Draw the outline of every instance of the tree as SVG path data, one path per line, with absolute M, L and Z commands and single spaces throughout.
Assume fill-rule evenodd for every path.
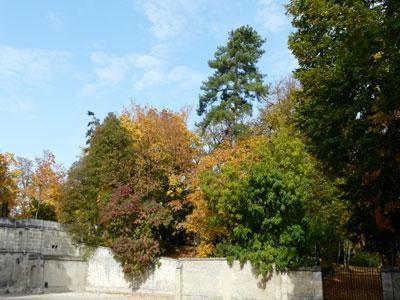
M 288 128 L 299 133 L 295 128 L 294 116 L 296 111 L 294 93 L 300 88 L 298 83 L 294 77 L 289 76 L 278 80 L 271 86 L 266 105 L 260 109 L 260 114 L 258 119 L 254 124 L 255 130 L 254 134 L 263 134 L 267 136 L 270 136 L 277 131 L 283 128 Z
M 307 151 L 301 135 L 293 125 L 294 106 L 293 95 L 295 88 L 293 80 L 280 82 L 275 88 L 276 92 L 271 104 L 261 111 L 260 118 L 249 137 L 239 139 L 235 148 L 222 144 L 211 153 L 203 157 L 198 167 L 190 200 L 194 207 L 193 213 L 188 216 L 185 226 L 188 231 L 196 233 L 200 239 L 198 254 L 204 256 L 221 255 L 244 262 L 248 260 L 254 265 L 258 273 L 265 274 L 275 265 L 277 269 L 318 263 L 319 259 L 335 256 L 342 236 L 346 207 L 336 200 L 341 196 L 334 185 L 318 170 L 318 163 Z
M 231 153 L 223 161 L 202 170 L 197 174 L 198 186 L 191 198 L 194 208 L 193 212 L 187 219 L 185 226 L 187 230 L 197 234 L 200 239 L 198 254 L 204 256 L 227 256 L 232 259 L 238 259 L 243 262 L 249 260 L 260 274 L 267 274 L 275 263 L 276 268 L 282 270 L 286 268 L 318 263 L 319 258 L 336 255 L 345 207 L 336 205 L 334 200 L 340 195 L 335 188 L 318 170 L 312 157 L 306 153 L 304 143 L 289 130 L 281 129 L 269 138 L 264 136 L 252 137 L 245 140 L 239 140 L 234 152 L 227 150 Z M 203 160 L 211 160 L 206 156 Z
M 208 78 L 201 86 L 202 94 L 199 99 L 199 106 L 197 112 L 199 116 L 203 116 L 203 120 L 198 125 L 204 134 L 210 135 L 213 144 L 217 144 L 227 139 L 233 143 L 236 138 L 243 130 L 245 126 L 245 118 L 252 114 L 252 102 L 255 100 L 261 101 L 266 97 L 268 90 L 267 86 L 263 82 L 263 76 L 259 71 L 256 64 L 264 52 L 262 48 L 264 41 L 256 31 L 249 26 L 242 26 L 230 32 L 228 41 L 226 46 L 218 47 L 213 59 L 208 62 L 209 67 L 215 70 L 213 75 Z
M 113 192 L 118 186 L 128 182 L 132 175 L 133 166 L 135 162 L 135 155 L 132 137 L 125 128 L 123 128 L 119 119 L 115 114 L 109 113 L 100 125 L 97 121 L 89 122 L 89 143 L 80 160 L 73 164 L 68 173 L 68 178 L 62 189 L 60 202 L 61 208 L 61 222 L 69 224 L 73 235 L 76 239 L 90 246 L 94 246 L 105 243 L 102 238 L 103 230 L 99 218 L 99 212 L 109 201 Z
M 90 145 L 90 141 L 94 134 L 95 130 L 100 123 L 100 120 L 96 117 L 94 112 L 90 111 L 88 111 L 87 115 L 91 117 L 91 119 L 87 125 L 88 128 L 86 134 L 87 139 L 86 141 L 86 145 Z
M 15 205 L 16 194 L 17 192 L 16 175 L 12 168 L 12 164 L 14 163 L 14 157 L 9 153 L 4 154 L 0 153 L 0 191 L 1 213 L 1 217 L 8 217 L 10 209 Z
M 61 185 L 63 184 L 64 176 L 64 171 L 61 165 L 56 163 L 54 154 L 49 151 L 43 151 L 43 157 L 39 157 L 35 159 L 35 163 L 36 167 L 31 177 L 31 181 L 27 188 L 30 201 L 29 213 L 37 219 L 57 220 L 57 213 L 59 210 L 59 202 Z
M 43 152 L 43 157 L 36 157 L 34 161 L 22 157 L 18 157 L 12 160 L 12 164 L 11 168 L 15 178 L 16 188 L 16 195 L 15 204 L 11 212 L 12 217 L 17 218 L 33 218 L 48 220 L 52 220 L 56 221 L 59 213 L 59 202 L 61 185 L 63 184 L 65 173 L 62 166 L 56 163 L 55 157 L 53 153 L 47 150 Z
M 12 212 L 12 216 L 19 218 L 28 218 L 32 216 L 30 209 L 31 197 L 31 192 L 32 178 L 34 170 L 34 165 L 32 160 L 22 157 L 17 157 L 16 159 L 15 168 L 17 176 L 17 182 L 18 190 L 17 194 L 16 205 Z
M 134 105 L 130 110 L 125 110 L 120 119 L 123 127 L 131 134 L 134 141 L 132 145 L 136 155 L 134 170 L 129 181 L 115 189 L 110 200 L 100 212 L 100 220 L 105 229 L 105 237 L 124 267 L 124 271 L 129 275 L 135 275 L 147 271 L 161 254 L 166 253 L 174 247 L 185 243 L 185 234 L 180 225 L 192 207 L 186 198 L 189 190 L 188 179 L 194 165 L 194 160 L 198 154 L 197 145 L 197 137 L 186 128 L 186 113 L 175 113 L 168 110 L 157 110 L 153 108 L 142 108 Z
M 272 137 L 270 146 L 274 147 L 274 143 L 281 146 L 277 147 L 282 153 L 278 156 L 277 160 L 287 159 L 290 164 L 295 163 L 291 158 L 292 154 L 290 151 L 286 154 L 286 150 L 291 148 L 294 143 L 298 143 L 298 148 L 304 153 L 306 165 L 308 166 L 307 178 L 303 178 L 303 183 L 310 180 L 315 183 L 310 183 L 304 191 L 307 193 L 307 209 L 308 227 L 309 233 L 312 237 L 309 242 L 314 245 L 316 253 L 315 257 L 319 257 L 326 262 L 339 262 L 346 259 L 342 254 L 347 249 L 348 241 L 346 223 L 349 219 L 349 212 L 348 203 L 343 199 L 343 195 L 339 188 L 340 186 L 340 180 L 333 180 L 324 174 L 321 164 L 309 151 L 307 141 L 304 135 L 296 126 L 296 94 L 301 88 L 297 80 L 290 76 L 277 81 L 272 87 L 269 99 L 269 103 L 261 110 L 259 119 L 255 126 L 256 133 Z M 295 172 L 290 177 L 294 177 L 299 174 Z
M 295 74 L 303 89 L 297 93 L 297 124 L 308 138 L 310 149 L 324 164 L 326 172 L 333 178 L 340 178 L 344 183 L 342 187 L 352 205 L 353 214 L 349 224 L 350 229 L 354 234 L 354 240 L 366 243 L 366 248 L 373 251 L 379 250 L 392 265 L 398 257 L 400 232 L 400 159 L 400 90 L 400 52 L 400 7 L 396 1 L 362 1 L 292 0 L 288 6 L 288 11 L 293 16 L 292 24 L 297 30 L 289 37 L 289 44 L 300 65 Z

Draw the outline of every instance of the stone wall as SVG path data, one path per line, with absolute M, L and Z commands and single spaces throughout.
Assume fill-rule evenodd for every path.
M 108 248 L 99 247 L 96 251 L 90 258 L 88 261 L 88 266 L 86 280 L 86 290 L 89 291 L 109 292 L 120 293 L 131 293 L 132 289 L 130 283 L 124 276 L 121 265 L 113 258 L 111 250 L 107 249 Z
M 114 258 L 111 250 L 100 246 L 88 260 L 88 270 L 86 284 L 86 291 L 121 293 L 141 293 L 174 296 L 175 294 L 175 285 L 176 283 L 175 276 L 177 264 L 177 259 L 161 258 L 159 266 L 145 278 L 141 280 L 139 278 L 136 282 L 132 282 L 125 277 L 120 264 Z
M 91 291 L 116 292 L 143 294 L 151 294 L 158 297 L 165 297 L 173 299 L 290 299 L 322 299 L 322 281 L 320 269 L 307 269 L 283 273 L 273 273 L 270 277 L 265 279 L 256 276 L 250 264 L 241 265 L 236 261 L 230 266 L 225 259 L 175 259 L 161 258 L 159 266 L 146 278 L 135 283 L 131 283 L 124 278 L 120 264 L 113 257 L 109 249 L 99 247 L 88 262 L 88 269 L 86 290 Z
M 308 269 L 293 271 L 285 273 L 273 273 L 266 279 L 256 276 L 250 264 L 240 265 L 237 261 L 230 265 L 225 259 L 179 259 L 161 258 L 157 267 L 151 272 L 142 278 L 137 278 L 134 283 L 126 279 L 122 271 L 121 265 L 115 260 L 110 249 L 99 247 L 87 261 L 83 260 L 78 246 L 73 243 L 62 226 L 58 223 L 31 219 L 12 221 L 5 219 L 0 219 L 0 293 L 15 292 L 77 291 L 82 290 L 97 292 L 124 293 L 139 295 L 143 294 L 166 299 L 317 299 L 322 299 L 322 284 L 321 273 L 319 269 Z
M 301 271 L 296 271 L 280 273 L 272 273 L 269 277 L 264 279 L 260 276 L 256 276 L 255 272 L 250 263 L 246 263 L 242 267 L 237 260 L 230 266 L 225 259 L 185 259 L 179 260 L 181 271 L 180 269 L 181 291 L 182 299 L 196 299 L 200 297 L 206 297 L 218 299 L 322 299 L 322 281 L 320 269 L 305 269 Z
M 17 220 L 13 221 L 5 218 L 0 218 L 0 293 L 31 292 L 35 293 L 44 291 L 44 289 L 69 291 L 84 289 L 84 285 L 86 273 L 86 263 L 82 258 L 80 254 L 80 248 L 75 246 L 62 226 L 55 222 L 31 219 Z
M 87 264 L 84 262 L 79 260 L 61 259 L 46 259 L 44 263 L 43 286 L 46 292 L 53 292 L 76 291 L 84 291 L 86 286 Z

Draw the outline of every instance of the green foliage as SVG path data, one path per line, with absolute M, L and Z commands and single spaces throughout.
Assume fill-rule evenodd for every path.
M 135 153 L 132 146 L 133 142 L 132 137 L 122 125 L 117 116 L 110 112 L 104 120 L 102 124 L 97 126 L 90 140 L 90 144 L 86 152 L 86 159 L 89 176 L 96 180 L 100 190 L 98 201 L 102 203 L 107 203 L 109 199 L 111 191 L 122 183 L 128 182 L 132 174 L 132 167 L 135 157 Z
M 334 200 L 339 196 L 336 188 L 317 170 L 315 161 L 307 153 L 301 139 L 288 129 L 281 128 L 268 140 L 263 136 L 259 137 L 259 141 L 247 141 L 244 146 L 241 142 L 237 147 L 244 148 L 246 152 L 244 156 L 225 161 L 219 168 L 209 169 L 198 174 L 203 195 L 209 210 L 217 213 L 209 219 L 208 225 L 210 231 L 214 227 L 225 226 L 226 234 L 220 236 L 212 242 L 216 245 L 214 254 L 251 262 L 260 274 L 266 274 L 274 265 L 280 270 L 291 267 L 316 264 L 322 256 L 333 256 L 340 238 L 342 228 L 341 217 L 346 209 Z
M 31 216 L 35 216 L 35 218 L 43 220 L 56 221 L 57 221 L 57 217 L 56 210 L 55 206 L 50 203 L 44 202 L 39 202 L 39 201 L 35 199 L 31 199 L 29 203 L 29 207 L 27 213 Z
M 300 266 L 318 264 L 321 257 L 332 261 L 337 254 L 337 250 L 344 235 L 343 225 L 346 221 L 346 208 L 340 200 L 340 194 L 334 184 L 323 175 L 318 167 L 318 163 L 307 151 L 301 135 L 294 125 L 294 108 L 293 93 L 296 87 L 292 79 L 281 83 L 281 88 L 275 87 L 277 92 L 271 100 L 274 104 L 268 105 L 261 113 L 259 122 L 255 127 L 251 137 L 239 141 L 235 148 L 221 155 L 218 146 L 206 159 L 212 163 L 197 173 L 201 195 L 205 205 L 201 206 L 196 196 L 193 202 L 195 209 L 189 220 L 189 229 L 200 235 L 202 252 L 213 248 L 212 255 L 225 256 L 231 259 L 238 259 L 242 262 L 250 261 L 259 274 L 265 274 L 275 266 L 279 270 Z M 210 237 L 214 248 L 202 242 L 210 242 Z M 192 225 L 197 222 L 202 224 L 201 228 Z M 210 231 L 218 234 L 210 235 Z
M 308 228 L 310 246 L 308 253 L 316 258 L 320 258 L 331 262 L 337 260 L 337 252 L 346 236 L 346 230 L 345 225 L 349 217 L 347 202 L 343 202 L 343 196 L 338 187 L 341 181 L 329 179 L 322 171 L 320 164 L 309 152 L 303 134 L 295 127 L 296 105 L 296 93 L 299 89 L 298 84 L 293 78 L 289 77 L 277 82 L 272 88 L 270 102 L 261 112 L 259 121 L 255 129 L 259 134 L 263 134 L 271 137 L 270 146 L 276 161 L 280 161 L 279 167 L 283 167 L 290 181 L 296 180 L 295 186 L 302 191 L 307 208 L 305 217 Z
M 224 212 L 228 228 L 228 234 L 225 240 L 217 244 L 216 255 L 224 255 L 238 259 L 242 262 L 249 260 L 260 274 L 264 274 L 271 270 L 274 263 L 277 269 L 281 270 L 287 267 L 296 266 L 300 263 L 302 258 L 300 254 L 305 242 L 305 234 L 303 221 L 304 215 L 304 205 L 301 198 L 284 180 L 283 175 L 267 166 L 271 163 L 265 161 L 259 161 L 255 163 L 247 162 L 239 170 L 229 165 L 224 166 L 221 172 L 223 179 L 228 178 L 221 191 L 216 191 L 217 195 L 207 195 L 212 199 L 217 198 L 216 208 Z M 247 174 L 240 178 L 238 171 Z M 228 180 L 239 177 L 240 181 Z
M 68 177 L 66 182 L 62 187 L 60 203 L 61 207 L 61 212 L 60 221 L 69 225 L 68 227 L 73 236 L 77 241 L 82 242 L 91 247 L 96 246 L 101 244 L 101 233 L 98 229 L 99 208 L 96 200 L 99 188 L 97 178 L 90 177 L 87 172 L 88 166 L 83 156 L 80 160 L 72 165 L 68 173 Z
M 89 245 L 89 246 L 103 244 L 102 236 L 103 230 L 99 221 L 99 212 L 102 207 L 107 204 L 114 189 L 121 184 L 125 182 L 130 178 L 132 165 L 134 161 L 135 154 L 132 147 L 132 138 L 129 134 L 121 125 L 119 120 L 114 114 L 110 113 L 104 120 L 102 124 L 98 124 L 92 132 L 89 145 L 81 159 L 72 166 L 68 174 L 68 180 L 63 186 L 61 198 L 61 221 L 70 224 L 71 231 L 77 239 Z
M 244 118 L 251 115 L 252 111 L 252 102 L 255 100 L 261 101 L 267 94 L 268 88 L 263 82 L 263 76 L 255 65 L 264 52 L 261 48 L 264 41 L 256 31 L 249 26 L 242 26 L 230 32 L 228 41 L 226 46 L 218 47 L 214 58 L 208 62 L 209 67 L 215 70 L 214 74 L 207 79 L 203 84 L 201 88 L 203 92 L 199 99 L 198 115 L 205 117 L 198 125 L 202 130 L 203 134 L 207 133 L 211 137 L 213 144 L 217 144 L 221 142 L 225 139 L 232 141 L 236 137 L 244 130 Z
M 396 256 L 396 249 L 400 236 L 400 187 L 398 183 L 400 179 L 400 89 L 400 47 L 400 7 L 396 1 L 364 1 L 292 0 L 287 8 L 293 19 L 292 23 L 297 30 L 289 37 L 289 45 L 300 64 L 295 74 L 303 88 L 297 93 L 297 124 L 308 139 L 310 149 L 324 164 L 326 172 L 333 178 L 340 178 L 348 201 L 352 204 L 353 213 L 349 225 L 349 230 L 356 234 L 354 239 L 364 240 L 368 249 L 386 254 L 387 258 L 393 263 Z
M 378 253 L 360 252 L 353 254 L 350 259 L 350 265 L 356 266 L 367 267 L 379 267 L 381 264 L 381 259 Z

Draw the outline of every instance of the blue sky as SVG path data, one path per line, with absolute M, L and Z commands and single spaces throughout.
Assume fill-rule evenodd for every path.
M 212 57 L 217 46 L 225 44 L 229 31 L 241 25 L 251 24 L 267 41 L 264 48 L 266 52 L 259 64 L 260 70 L 267 75 L 266 82 L 270 83 L 289 74 L 296 66 L 296 62 L 287 47 L 287 38 L 292 29 L 281 0 L 209 0 L 147 0 L 67 0 L 62 1 L 44 0 L 0 0 L 0 151 L 30 158 L 41 155 L 43 149 L 48 149 L 54 152 L 58 161 L 68 168 L 78 157 L 84 144 L 88 110 L 94 111 L 101 119 L 110 111 L 119 112 L 133 100 L 139 104 L 148 104 L 159 108 L 166 107 L 177 110 L 185 106 L 193 107 L 188 126 L 192 128 L 198 119 L 195 114 L 201 82 L 211 74 L 206 61 Z

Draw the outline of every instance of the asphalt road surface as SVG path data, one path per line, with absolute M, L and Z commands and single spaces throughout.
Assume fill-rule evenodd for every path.
M 52 293 L 50 294 L 22 295 L 0 295 L 0 299 L 9 300 L 129 300 L 144 299 L 142 300 L 158 299 L 162 300 L 173 299 L 173 297 L 152 295 L 139 294 L 133 295 L 108 294 L 96 293 Z

